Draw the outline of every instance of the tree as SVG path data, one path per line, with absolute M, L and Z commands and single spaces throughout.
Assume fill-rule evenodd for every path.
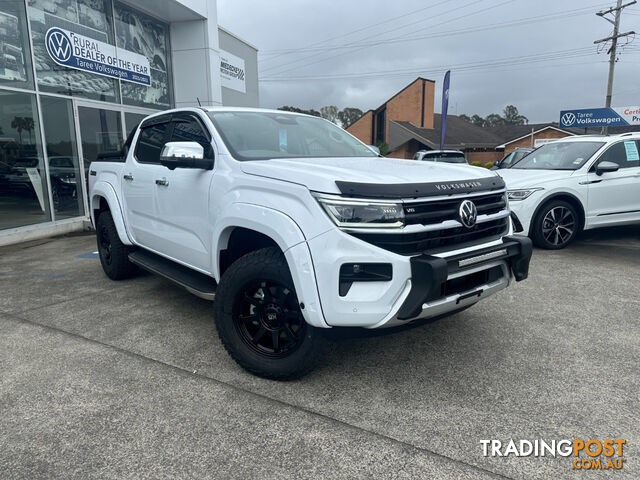
M 333 123 L 337 123 L 339 110 L 337 109 L 339 108 L 333 105 L 329 105 L 331 106 L 325 106 L 320 108 L 320 113 L 322 117 L 323 118 L 328 120 L 332 122 Z
M 363 111 L 357 108 L 350 107 L 346 107 L 337 114 L 340 122 L 343 128 L 347 128 L 349 126 L 357 120 L 363 115 Z
M 513 105 L 507 105 L 503 112 L 504 119 L 506 124 L 513 125 L 522 125 L 528 123 L 528 118 L 523 115 L 520 115 L 517 108 Z
M 520 115 L 517 108 L 513 105 L 507 105 L 503 111 L 503 117 L 499 114 L 495 113 L 490 114 L 485 118 L 475 114 L 470 117 L 464 114 L 458 116 L 462 119 L 475 125 L 483 127 L 493 127 L 503 125 L 522 125 L 528 123 L 528 119 L 524 115 Z
M 471 118 L 471 123 L 478 126 L 484 126 L 485 121 L 484 118 L 476 114 L 474 114 Z
M 493 127 L 503 125 L 506 123 L 504 118 L 502 117 L 498 114 L 492 113 L 494 114 L 489 114 L 484 120 L 484 126 L 487 127 Z
M 22 144 L 22 131 L 26 129 L 26 119 L 25 117 L 21 117 L 15 116 L 11 123 L 11 128 L 15 129 L 18 133 L 20 141 L 21 146 Z
M 289 106 L 282 106 L 277 108 L 279 109 L 277 110 L 288 111 L 298 113 L 306 114 L 319 117 L 322 115 L 319 111 L 313 109 L 305 110 L 297 107 Z

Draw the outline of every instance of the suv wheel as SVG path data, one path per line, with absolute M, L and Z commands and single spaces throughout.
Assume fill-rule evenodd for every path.
M 132 249 L 121 242 L 119 237 L 111 214 L 107 211 L 100 214 L 96 223 L 96 231 L 98 251 L 101 264 L 106 275 L 113 280 L 119 280 L 131 277 L 137 272 L 137 267 L 129 261 L 128 256 Z
M 279 249 L 270 247 L 247 254 L 236 261 L 226 270 L 217 289 L 214 305 L 214 317 L 219 336 L 226 350 L 237 363 L 249 372 L 262 377 L 279 380 L 299 378 L 313 368 L 321 356 L 326 345 L 326 339 L 320 330 L 307 324 L 302 315 L 286 260 Z
M 531 235 L 533 241 L 536 246 L 546 249 L 561 249 L 565 247 L 574 239 L 580 228 L 580 220 L 575 208 L 570 204 L 564 201 L 556 200 L 545 205 L 538 213 L 534 220 Z

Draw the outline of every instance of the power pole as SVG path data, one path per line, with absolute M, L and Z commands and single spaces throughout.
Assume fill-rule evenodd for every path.
M 604 11 L 597 12 L 596 14 L 614 25 L 613 35 L 599 40 L 594 41 L 594 44 L 602 43 L 611 40 L 612 45 L 607 53 L 610 53 L 608 80 L 606 99 L 605 105 L 607 108 L 611 106 L 612 91 L 616 58 L 617 42 L 619 38 L 635 34 L 635 32 L 631 31 L 623 33 L 619 33 L 619 27 L 621 14 L 621 10 L 638 2 L 634 0 L 623 5 L 621 0 L 617 0 L 617 6 Z M 606 17 L 605 15 L 614 13 L 614 21 Z M 602 128 L 602 133 L 606 135 L 608 130 L 606 126 Z

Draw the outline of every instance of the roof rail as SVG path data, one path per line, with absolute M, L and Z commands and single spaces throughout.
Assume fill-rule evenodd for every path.
M 628 132 L 624 133 L 618 135 L 621 137 L 623 137 L 630 136 L 635 134 L 639 134 L 640 132 Z

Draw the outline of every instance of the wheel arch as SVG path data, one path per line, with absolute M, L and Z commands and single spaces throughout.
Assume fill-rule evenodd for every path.
M 219 281 L 226 268 L 243 255 L 268 246 L 276 246 L 282 251 L 286 260 L 295 286 L 298 299 L 304 306 L 302 313 L 308 323 L 317 327 L 328 327 L 322 312 L 314 267 L 310 251 L 303 233 L 297 223 L 289 216 L 279 211 L 269 208 L 251 204 L 234 203 L 224 210 L 225 216 L 224 220 L 217 223 L 214 229 L 213 248 L 214 256 L 212 264 L 214 278 Z
M 97 218 L 100 213 L 104 211 L 109 211 L 113 219 L 119 237 L 121 242 L 126 245 L 133 245 L 127 234 L 121 207 L 116 195 L 115 191 L 111 185 L 105 182 L 97 182 L 94 186 L 91 192 L 90 205 L 90 210 L 91 220 L 94 227 L 96 226 Z
M 583 230 L 585 225 L 586 213 L 584 206 L 578 197 L 571 193 L 564 191 L 559 192 L 555 192 L 544 199 L 536 208 L 531 218 L 532 219 L 531 224 L 533 225 L 542 209 L 551 202 L 558 200 L 564 201 L 572 205 L 576 210 L 579 216 L 579 231 Z M 531 233 L 531 228 L 529 228 L 529 233 Z

